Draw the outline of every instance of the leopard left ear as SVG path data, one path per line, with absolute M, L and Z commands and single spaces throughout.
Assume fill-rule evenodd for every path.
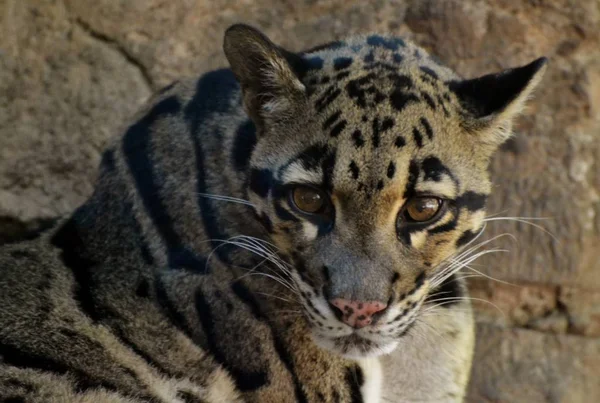
M 224 51 L 234 74 L 240 83 L 243 93 L 245 109 L 256 124 L 262 125 L 266 119 L 291 113 L 292 105 L 305 94 L 305 88 L 292 66 L 298 56 L 279 47 L 272 42 L 263 34 L 255 28 L 242 24 L 236 24 L 227 29 L 224 39 Z
M 523 111 L 527 100 L 541 80 L 546 69 L 547 58 L 540 58 L 524 66 L 505 70 L 495 74 L 489 74 L 478 78 L 461 81 L 448 82 L 450 90 L 456 94 L 463 108 L 464 112 L 462 125 L 469 132 L 476 134 L 483 143 L 496 147 L 508 139 L 512 134 L 512 120 Z

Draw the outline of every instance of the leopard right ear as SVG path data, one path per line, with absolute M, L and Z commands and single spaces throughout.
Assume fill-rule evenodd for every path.
M 478 78 L 461 81 L 450 82 L 449 87 L 457 96 L 463 108 L 463 127 L 478 138 L 481 143 L 489 145 L 494 149 L 509 138 L 512 134 L 512 122 L 523 110 L 526 103 L 541 80 L 547 66 L 547 58 L 540 58 L 524 66 L 505 70 L 498 73 L 486 75 Z
M 263 125 L 265 121 L 284 116 L 293 112 L 292 107 L 295 102 L 305 96 L 305 87 L 293 69 L 289 59 L 294 57 L 295 55 L 282 49 L 269 40 L 266 36 L 256 29 L 245 24 L 236 24 L 226 30 L 224 40 L 224 51 L 233 72 L 240 84 L 243 92 L 244 104 L 247 112 L 257 125 Z

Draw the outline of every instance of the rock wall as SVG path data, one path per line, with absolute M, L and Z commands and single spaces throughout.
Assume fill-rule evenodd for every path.
M 492 244 L 510 251 L 485 257 L 472 266 L 486 277 L 473 277 L 472 288 L 477 307 L 478 327 L 477 355 L 469 394 L 471 402 L 600 402 L 600 85 L 600 3 L 596 0 L 282 0 L 185 0 L 174 2 L 159 0 L 0 0 L 0 243 L 20 239 L 30 231 L 46 225 L 53 218 L 70 212 L 90 194 L 102 146 L 119 130 L 149 94 L 179 76 L 194 75 L 226 64 L 221 48 L 223 30 L 232 23 L 243 21 L 261 28 L 276 41 L 295 51 L 355 32 L 389 31 L 413 38 L 467 77 L 527 62 L 542 54 L 550 57 L 550 67 L 528 115 L 518 122 L 516 138 L 504 147 L 492 164 L 496 192 L 490 204 L 487 239 L 509 233 Z M 532 224 L 498 217 L 534 217 Z

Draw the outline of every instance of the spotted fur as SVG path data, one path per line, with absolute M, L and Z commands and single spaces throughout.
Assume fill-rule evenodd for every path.
M 0 400 L 31 402 L 297 402 L 462 401 L 468 379 L 473 343 L 473 324 L 464 281 L 455 275 L 439 276 L 450 260 L 481 232 L 490 183 L 486 166 L 495 149 L 510 135 L 510 123 L 545 71 L 543 58 L 523 67 L 466 81 L 409 41 L 391 36 L 371 35 L 350 38 L 297 54 L 284 50 L 250 27 L 238 24 L 226 31 L 224 49 L 232 68 L 207 73 L 195 80 L 177 82 L 157 94 L 122 135 L 104 153 L 94 194 L 69 217 L 34 240 L 2 247 L 0 258 Z M 290 189 L 299 184 L 316 186 L 331 196 L 331 210 L 327 220 L 301 213 L 290 201 Z M 367 326 L 356 330 L 341 321 L 354 313 L 337 312 L 330 300 L 378 301 L 388 306 Z M 425 194 L 445 200 L 443 210 L 433 222 L 408 225 L 402 213 L 406 200 Z

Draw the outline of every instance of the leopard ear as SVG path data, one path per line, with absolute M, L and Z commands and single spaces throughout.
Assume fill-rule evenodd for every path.
M 540 58 L 524 66 L 505 70 L 495 74 L 489 74 L 478 78 L 461 81 L 450 82 L 449 87 L 457 96 L 464 110 L 462 126 L 469 132 L 475 133 L 483 143 L 496 147 L 508 139 L 512 134 L 512 120 L 523 111 L 526 102 L 541 79 L 546 69 L 547 58 Z
M 223 48 L 232 70 L 242 87 L 245 107 L 251 118 L 259 125 L 263 123 L 265 119 L 278 115 L 290 113 L 294 101 L 305 95 L 305 88 L 292 66 L 298 56 L 279 47 L 273 43 L 263 34 L 255 28 L 242 24 L 236 24 L 226 30 Z

